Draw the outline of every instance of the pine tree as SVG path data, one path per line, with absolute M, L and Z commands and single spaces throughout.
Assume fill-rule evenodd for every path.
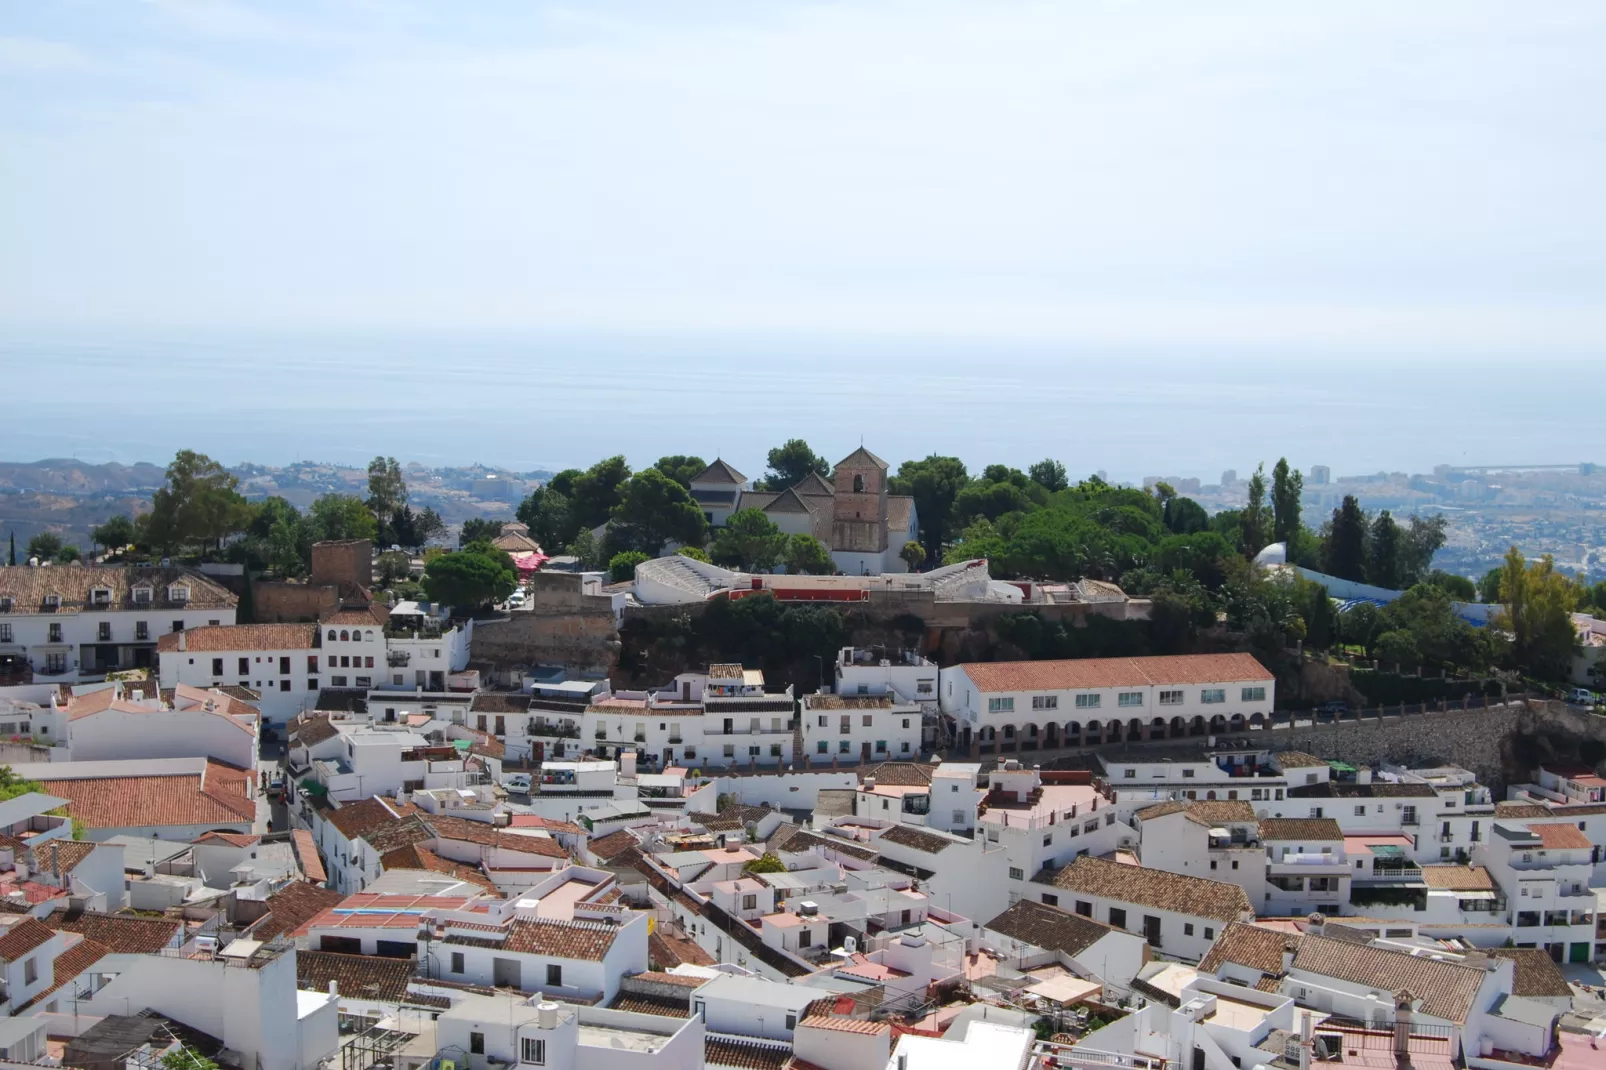
M 8 565 L 14 567 L 16 564 L 16 558 L 15 535 L 13 530 L 9 537 L 9 548 Z
M 1273 527 L 1273 542 L 1283 542 L 1288 548 L 1291 560 L 1297 538 L 1301 529 L 1301 501 L 1303 478 L 1298 469 L 1291 469 L 1285 458 L 1280 458 L 1274 468 L 1271 501 L 1274 516 Z

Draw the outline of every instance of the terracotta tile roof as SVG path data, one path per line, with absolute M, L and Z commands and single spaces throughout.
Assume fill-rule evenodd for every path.
M 579 960 L 601 961 L 612 946 L 619 932 L 619 927 L 593 923 L 517 919 L 508 926 L 508 934 L 501 947 L 508 951 Z
M 1451 890 L 1497 891 L 1496 885 L 1485 867 L 1460 865 L 1425 865 L 1420 867 L 1423 881 L 1428 887 Z
M 1437 792 L 1431 784 L 1395 783 L 1375 781 L 1369 784 L 1330 781 L 1313 785 L 1302 785 L 1288 788 L 1289 798 L 1437 798 Z
M 435 833 L 437 838 L 464 841 L 524 853 L 560 859 L 568 859 L 568 851 L 554 839 L 544 836 L 506 832 L 487 823 L 444 815 L 423 814 L 420 819 L 425 826 Z
M 691 1018 L 690 999 L 676 1000 L 666 997 L 645 995 L 634 993 L 620 993 L 609 1009 L 677 1018 Z
M 1237 885 L 1140 866 L 1135 866 L 1084 856 L 1056 873 L 1051 883 L 1066 890 L 1228 922 L 1252 911 L 1246 892 Z
M 181 921 L 165 918 L 152 918 L 129 915 L 86 912 L 72 918 L 58 916 L 51 921 L 54 926 L 63 930 L 78 933 L 115 953 L 150 954 L 172 945 L 184 926 Z
M 400 811 L 389 806 L 379 796 L 345 803 L 320 812 L 327 821 L 348 840 L 363 838 L 366 834 L 400 819 Z
M 739 485 L 747 483 L 747 478 L 722 459 L 717 458 L 691 479 L 689 483 L 713 483 Z
M 383 824 L 364 834 L 362 838 L 377 853 L 382 855 L 433 839 L 433 834 L 416 814 Z
M 469 710 L 476 713 L 501 714 L 524 713 L 530 709 L 531 694 L 519 692 L 502 692 L 480 691 L 473 696 Z
M 387 607 L 372 602 L 368 606 L 360 608 L 342 608 L 319 621 L 323 625 L 334 625 L 383 626 L 389 623 L 390 611 Z
M 1327 818 L 1267 818 L 1259 820 L 1259 829 L 1262 841 L 1342 841 L 1343 834 L 1336 820 Z
M 661 925 L 648 938 L 649 961 L 655 966 L 669 968 L 684 964 L 711 966 L 715 964 L 713 957 L 692 940 L 667 933 Z
M 709 679 L 734 679 L 741 680 L 744 676 L 744 666 L 739 663 L 722 663 L 709 665 L 707 675 Z
M 56 930 L 31 917 L 19 916 L 14 919 L 4 917 L 1 921 L 10 921 L 9 925 L 0 928 L 0 960 L 6 962 L 14 962 L 52 939 L 56 934 Z
M 1547 849 L 1589 849 L 1592 845 L 1587 836 L 1575 826 L 1570 824 L 1538 823 L 1527 827 L 1540 838 L 1542 846 Z
M 985 928 L 1047 950 L 1062 951 L 1073 957 L 1115 930 L 1091 919 L 1031 900 L 1021 899 L 1007 910 L 987 923 Z
M 534 828 L 556 833 L 584 835 L 586 830 L 574 822 L 553 819 L 531 814 L 512 814 L 509 827 L 514 828 Z
M 157 652 L 210 653 L 215 652 L 301 650 L 313 649 L 317 646 L 318 626 L 313 624 L 246 624 L 195 627 L 182 632 L 166 632 L 158 639 Z
M 882 709 L 890 709 L 894 703 L 889 695 L 853 695 L 845 696 L 825 693 L 802 695 L 801 700 L 805 708 L 810 711 Z M 873 770 L 863 775 L 868 776 L 878 776 L 877 771 Z
M 814 1015 L 803 1018 L 798 1024 L 800 1028 L 811 1028 L 870 1035 L 889 1034 L 891 1027 L 888 1023 L 867 1021 L 846 1017 L 823 1015 Z
M 1257 821 L 1254 810 L 1247 800 L 1220 800 L 1206 801 L 1174 800 L 1156 804 L 1138 812 L 1136 816 L 1141 820 L 1151 820 L 1177 813 L 1184 813 L 1190 821 L 1208 827 L 1228 823 Z
M 445 859 L 420 844 L 414 844 L 394 849 L 380 856 L 380 864 L 384 871 L 409 869 L 441 873 L 491 891 L 496 891 L 496 884 L 475 867 Z
M 327 878 L 326 871 L 310 832 L 304 829 L 296 828 L 291 833 L 293 850 L 304 877 L 315 884 L 324 882 Z
M 1189 808 L 1188 800 L 1169 800 L 1152 805 L 1136 812 L 1135 817 L 1142 821 L 1150 821 L 1174 814 L 1186 812 Z
M 25 566 L 0 567 L 0 596 L 10 596 L 14 601 L 13 613 L 76 613 L 92 608 L 100 612 L 173 608 L 177 606 L 201 609 L 235 607 L 238 599 L 226 589 L 194 570 L 172 567 L 115 566 L 79 566 L 33 568 Z M 109 605 L 89 607 L 91 591 L 97 588 L 110 589 Z M 177 603 L 168 601 L 169 588 L 174 584 L 189 587 L 187 602 Z M 141 585 L 152 588 L 149 602 L 133 603 L 132 589 Z M 46 609 L 44 603 L 49 594 L 60 598 L 59 608 Z
M 1237 653 L 1140 657 L 1094 658 L 1047 661 L 968 663 L 960 666 L 979 692 L 1040 691 L 1227 683 L 1242 681 L 1271 681 L 1275 678 L 1251 654 Z
M 700 987 L 706 982 L 707 978 L 694 977 L 657 971 L 647 971 L 628 976 L 630 980 L 668 984 L 689 989 L 694 989 Z
M 197 844 L 206 844 L 217 843 L 240 848 L 246 848 L 260 843 L 262 837 L 255 835 L 209 831 L 191 842 Z
M 307 711 L 291 720 L 287 734 L 289 738 L 309 747 L 337 736 L 339 731 L 332 719 L 325 713 Z
M 944 837 L 907 825 L 899 824 L 887 829 L 879 839 L 915 849 L 928 854 L 937 854 L 951 845 L 952 841 Z
M 1511 960 L 1514 964 L 1513 995 L 1529 998 L 1573 997 L 1573 993 L 1565 977 L 1547 951 L 1540 949 L 1498 948 L 1486 951 L 1491 957 Z
M 792 1060 L 792 1053 L 789 1047 L 772 1047 L 753 1042 L 745 1042 L 705 1035 L 704 1046 L 704 1065 L 710 1068 L 730 1068 L 734 1070 L 784 1070 Z
M 267 899 L 269 913 L 251 928 L 252 938 L 265 940 L 278 935 L 294 935 L 308 922 L 322 912 L 339 904 L 345 898 L 338 892 L 303 881 L 295 881 L 287 885 Z
M 1498 802 L 1495 808 L 1495 814 L 1497 818 L 1542 818 L 1552 816 L 1552 811 L 1547 807 L 1542 805 L 1513 802 Z
M 879 764 L 861 777 L 861 781 L 866 778 L 874 778 L 877 785 L 918 787 L 930 785 L 933 778 L 932 766 L 920 763 L 890 761 Z
M 33 846 L 34 863 L 36 871 L 69 874 L 85 859 L 96 851 L 98 844 L 87 841 L 72 841 L 55 840 Z
M 1289 751 L 1274 752 L 1271 756 L 1273 761 L 1283 769 L 1322 767 L 1328 765 L 1326 761 L 1308 753 L 1300 751 L 1288 750 Z
M 42 777 L 41 784 L 46 792 L 69 800 L 68 813 L 89 829 L 182 825 L 235 825 L 256 820 L 256 804 L 244 794 L 251 775 L 219 762 L 207 761 L 205 773 L 152 776 L 103 777 L 57 780 Z
M 621 829 L 602 837 L 589 840 L 589 849 L 595 857 L 604 860 L 610 860 L 632 848 L 639 848 L 639 843 L 627 830 Z
M 1200 972 L 1216 973 L 1229 963 L 1241 965 L 1273 977 L 1280 977 L 1284 972 L 1284 952 L 1294 950 L 1300 938 L 1295 934 L 1244 922 L 1231 922 L 1218 936 L 1199 964 Z
M 1391 993 L 1404 990 L 1421 1000 L 1420 1013 L 1460 1024 L 1465 1022 L 1486 972 L 1481 968 L 1307 934 L 1301 938 L 1294 959 L 1294 969 Z
M 349 998 L 432 1006 L 449 1006 L 450 1001 L 443 998 L 411 995 L 408 986 L 414 975 L 414 963 L 409 959 L 303 950 L 297 952 L 297 988 L 306 991 L 328 992 L 330 981 L 335 982 L 340 995 Z
M 108 948 L 91 939 L 85 938 L 65 950 L 52 961 L 52 985 L 28 1001 L 23 1007 L 31 1007 L 46 1001 L 48 997 L 74 980 L 111 952 Z

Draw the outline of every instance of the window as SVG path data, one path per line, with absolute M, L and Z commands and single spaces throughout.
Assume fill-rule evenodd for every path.
M 1012 713 L 1014 710 L 1014 701 L 1013 697 L 990 697 L 988 700 L 988 713 Z
M 905 754 L 909 753 L 911 749 L 910 744 L 907 740 L 901 743 L 901 752 Z
M 862 716 L 862 727 L 873 727 L 873 715 L 867 715 Z
M 363 667 L 372 669 L 374 666 L 374 657 L 370 655 L 363 658 Z
M 464 955 L 460 952 L 451 953 L 450 972 L 456 974 L 460 974 L 464 973 Z
M 99 622 L 98 627 L 98 641 L 104 643 L 112 641 L 112 631 L 110 622 Z
M 535 1064 L 539 1065 L 545 1063 L 545 1039 L 526 1037 L 521 1039 L 521 1062 L 528 1064 Z
M 1191 936 L 1194 934 L 1194 925 L 1191 923 L 1184 923 L 1183 930 L 1184 928 L 1184 935 Z
M 1125 928 L 1127 920 L 1125 909 L 1111 907 L 1109 910 L 1109 923 L 1112 927 L 1121 928 Z
M 723 747 L 723 756 L 727 758 L 735 758 L 735 746 L 732 744 L 725 744 Z
M 240 657 L 238 660 L 238 672 L 242 675 L 250 674 L 250 659 L 247 657 Z
M 1185 768 L 1182 772 L 1182 776 L 1186 779 L 1195 777 L 1196 770 L 1189 768 Z
M 799 948 L 806 948 L 812 946 L 812 931 L 807 928 L 800 929 L 799 940 Z
M 781 744 L 771 744 L 769 748 L 769 753 L 771 757 L 778 758 L 782 756 L 782 749 Z
M 757 757 L 760 753 L 760 745 L 749 745 L 747 749 L 749 757 Z
M 1183 702 L 1183 691 L 1179 690 L 1163 690 L 1159 692 L 1158 701 L 1159 705 L 1164 706 L 1181 705 Z
M 1213 940 L 1215 936 L 1213 927 L 1207 926 L 1203 928 L 1203 937 L 1208 940 Z
M 50 623 L 48 626 L 48 641 L 52 643 L 58 643 L 62 642 L 62 625 L 59 623 Z
M 756 894 L 744 894 L 742 898 L 742 910 L 752 910 L 756 909 L 757 903 L 757 899 Z
M 0 611 L 9 612 L 13 610 L 13 597 L 9 596 L 0 596 Z
M 558 964 L 548 964 L 546 972 L 546 984 L 550 987 L 562 987 L 562 967 Z
M 1126 768 L 1123 773 L 1123 777 L 1126 779 L 1135 779 L 1138 771 L 1134 768 Z
M 1009 878 L 1012 880 L 1024 880 L 1024 874 L 1022 869 L 1017 867 L 1009 867 Z
M 878 740 L 875 744 L 875 750 L 877 753 L 884 754 L 887 750 L 887 742 L 884 740 Z
M 1225 689 L 1220 688 L 1202 690 L 1200 696 L 1201 703 L 1206 704 L 1220 704 L 1225 702 Z
M 952 813 L 952 823 L 956 825 L 963 825 L 965 818 L 965 812 L 961 810 L 954 810 Z
M 281 656 L 279 659 L 279 673 L 282 675 L 288 675 L 291 671 L 291 658 L 288 656 Z
M 45 656 L 45 670 L 47 675 L 59 675 L 66 672 L 67 664 L 65 653 L 50 653 Z
M 1266 697 L 1266 690 L 1264 686 L 1255 686 L 1241 688 L 1241 701 L 1248 702 L 1255 702 L 1264 701 Z
M 175 633 L 184 631 L 184 620 L 173 620 L 171 623 L 171 631 Z
M 318 680 L 314 677 L 309 677 L 307 681 L 307 691 L 315 691 L 319 690 Z
M 1035 710 L 1053 710 L 1058 708 L 1058 696 L 1052 695 L 1045 695 L 1043 696 L 1034 696 L 1032 700 L 1032 708 Z
M 484 1034 L 481 1032 L 470 1032 L 469 1039 L 470 1054 L 483 1055 L 485 1050 L 485 1045 Z
M 1143 696 L 1141 692 L 1125 692 L 1118 694 L 1118 706 L 1123 707 L 1141 707 L 1143 704 Z
M 1042 844 L 1046 847 L 1052 845 L 1052 831 L 1043 836 Z
M 38 977 L 37 958 L 30 958 L 24 962 L 24 978 L 25 984 L 30 985 L 36 983 Z
M 0 623 L 0 643 L 10 643 L 13 641 L 12 632 L 12 625 L 8 623 Z
M 170 585 L 168 592 L 170 601 L 177 603 L 186 603 L 190 595 L 190 590 L 188 586 L 180 585 Z
M 47 594 L 44 598 L 44 606 L 49 609 L 53 610 L 59 608 L 60 604 L 60 596 L 57 594 Z
M 149 637 L 149 623 L 146 621 L 138 621 L 135 625 L 135 637 L 137 641 L 148 641 Z
M 291 688 L 291 681 L 288 679 L 281 679 L 279 682 L 279 687 L 282 692 L 288 692 Z
M 828 741 L 824 740 L 818 740 L 816 746 L 816 752 L 823 755 L 828 753 L 829 749 Z
M 224 658 L 212 658 L 212 675 L 217 676 L 223 675 L 224 671 Z
M 849 753 L 851 747 L 850 740 L 844 739 L 839 741 L 839 753 Z
M 1095 709 L 1101 707 L 1101 695 L 1095 694 L 1080 694 L 1075 697 L 1075 707 L 1078 709 Z

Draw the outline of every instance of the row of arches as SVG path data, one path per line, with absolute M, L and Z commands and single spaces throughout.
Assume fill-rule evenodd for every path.
M 1257 730 L 1267 727 L 1264 715 L 1257 712 L 1247 717 L 1243 714 L 1184 717 L 1100 721 L 1095 719 L 1086 722 L 1006 724 L 1000 727 L 986 726 L 974 733 L 968 725 L 961 731 L 961 746 L 979 745 L 982 750 L 1039 750 L 1113 743 L 1182 738 Z
M 348 630 L 343 629 L 338 631 L 332 628 L 327 631 L 327 641 L 331 642 L 338 641 L 367 641 L 371 642 L 375 640 L 375 630 L 352 629 Z

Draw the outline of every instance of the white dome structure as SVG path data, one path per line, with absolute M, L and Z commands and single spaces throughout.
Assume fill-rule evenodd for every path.
M 1287 547 L 1285 542 L 1278 542 L 1267 545 L 1256 554 L 1253 562 L 1258 566 L 1265 567 L 1287 565 Z

